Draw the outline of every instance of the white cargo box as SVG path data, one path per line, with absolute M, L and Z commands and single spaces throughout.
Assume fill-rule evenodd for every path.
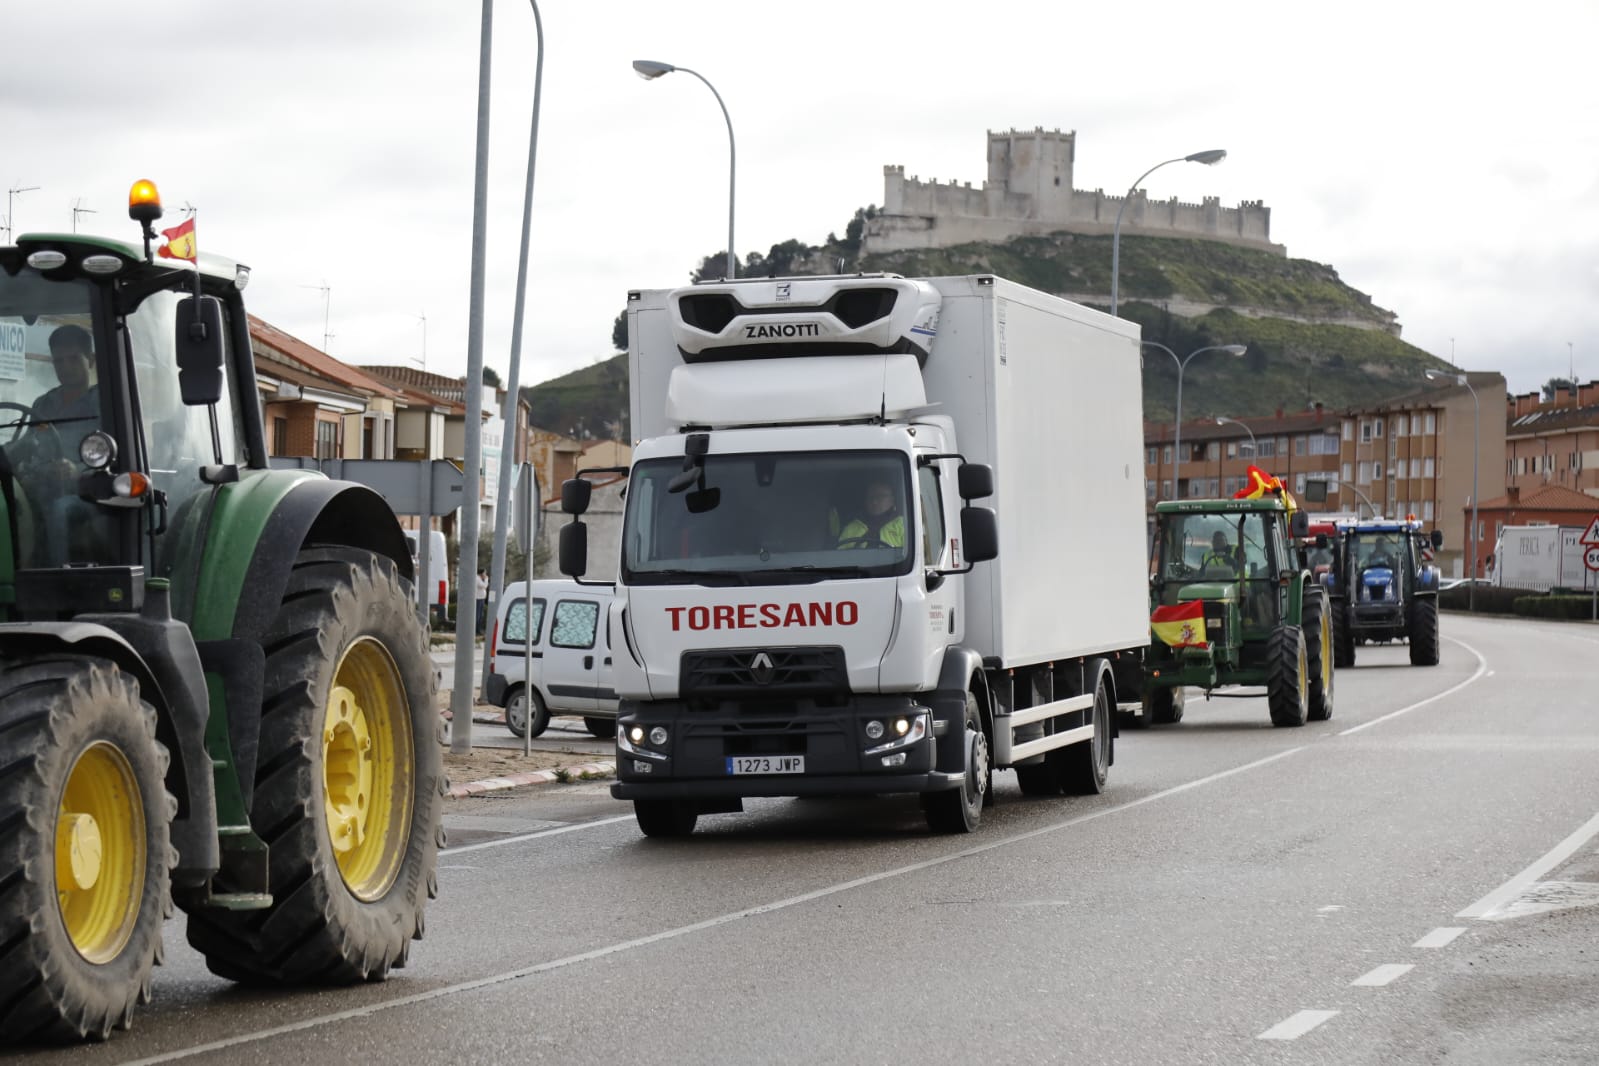
M 993 507 L 999 516 L 1001 555 L 966 574 L 966 645 L 1008 667 L 1144 646 L 1149 634 L 1139 326 L 989 275 L 924 279 L 942 295 L 934 339 L 921 370 L 927 412 L 952 416 L 961 454 L 995 469 L 996 494 L 975 504 Z M 673 370 L 686 364 L 673 338 L 667 289 L 629 293 L 631 414 L 634 437 L 640 439 L 676 432 L 680 428 L 668 415 L 668 390 Z M 880 360 L 889 381 L 915 363 L 907 356 L 797 356 L 792 360 L 818 372 L 853 360 Z

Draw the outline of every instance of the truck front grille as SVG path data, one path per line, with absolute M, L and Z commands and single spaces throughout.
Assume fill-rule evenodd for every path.
M 686 699 L 713 699 L 819 696 L 847 693 L 849 689 L 845 654 L 841 647 L 727 649 L 684 652 L 681 658 L 680 693 Z

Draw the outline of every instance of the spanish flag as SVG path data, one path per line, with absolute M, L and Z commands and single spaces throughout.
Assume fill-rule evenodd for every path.
M 1185 604 L 1157 607 L 1151 616 L 1151 630 L 1154 635 L 1168 645 L 1175 648 L 1189 647 L 1208 648 L 1203 612 L 1203 601 L 1195 600 Z
M 161 231 L 163 236 L 167 239 L 167 243 L 158 249 L 158 255 L 164 258 L 186 260 L 192 262 L 197 262 L 197 246 L 195 232 L 195 220 L 191 217 L 176 227 Z
M 1297 502 L 1279 477 L 1268 474 L 1252 463 L 1247 469 L 1245 486 L 1235 493 L 1234 499 L 1258 499 L 1270 495 L 1275 495 L 1281 498 L 1289 516 L 1297 509 Z

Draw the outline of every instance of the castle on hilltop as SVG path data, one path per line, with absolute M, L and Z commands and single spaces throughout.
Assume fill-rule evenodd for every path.
M 863 251 L 869 253 L 951 246 L 972 242 L 992 242 L 1063 231 L 1091 235 L 1111 235 L 1125 197 L 1073 188 L 1075 132 L 1046 131 L 1041 127 L 1031 131 L 987 132 L 988 177 L 981 188 L 905 177 L 903 165 L 886 165 L 883 209 L 865 226 Z M 1270 210 L 1262 201 L 1243 201 L 1235 208 L 1222 208 L 1218 197 L 1204 197 L 1199 204 L 1170 201 L 1151 202 L 1140 189 L 1128 201 L 1121 228 L 1123 234 L 1213 240 L 1286 256 L 1286 248 L 1269 240 Z

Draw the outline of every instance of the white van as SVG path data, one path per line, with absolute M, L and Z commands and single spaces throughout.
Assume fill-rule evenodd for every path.
M 544 732 L 552 715 L 582 716 L 590 734 L 604 739 L 615 736 L 618 701 L 614 686 L 609 617 L 614 595 L 610 586 L 590 586 L 563 579 L 533 581 L 530 618 L 527 582 L 516 582 L 506 586 L 489 639 L 490 670 L 484 694 L 488 703 L 505 708 L 506 726 L 518 737 L 529 731 L 535 737 Z M 529 630 L 532 634 L 530 698 L 524 699 L 524 668 Z
M 446 616 L 446 609 L 449 602 L 449 565 L 446 541 L 443 532 L 436 530 L 429 530 L 429 573 L 426 587 L 430 611 L 436 620 L 442 621 Z M 406 529 L 402 530 L 407 540 L 413 563 L 413 570 L 420 575 L 419 546 L 419 530 Z

